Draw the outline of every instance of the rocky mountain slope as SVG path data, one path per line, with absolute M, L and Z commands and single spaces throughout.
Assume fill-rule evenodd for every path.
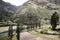
M 38 18 L 42 19 L 42 23 L 46 22 L 44 21 L 46 20 L 50 20 L 51 15 L 56 11 L 58 11 L 59 16 L 60 14 L 59 15 L 60 11 L 60 5 L 59 4 L 57 5 L 58 4 L 54 2 L 55 0 L 51 2 L 49 1 L 51 0 L 28 0 L 28 1 L 24 3 L 24 4 L 20 6 L 21 7 L 17 10 L 15 15 L 19 18 L 19 17 L 23 18 L 21 20 L 21 22 L 25 22 L 26 23 L 27 22 L 28 23 L 30 19 L 34 21 L 38 21 L 36 20 L 36 16 L 38 20 Z
M 57 5 L 57 3 L 55 3 L 55 0 L 51 1 L 52 0 L 28 0 L 28 1 L 24 3 L 24 4 L 20 6 L 16 13 L 22 12 L 26 7 L 27 9 L 27 6 L 33 5 L 31 6 L 36 7 L 34 5 L 38 6 L 39 7 L 45 7 L 46 9 L 53 10 L 59 10 L 60 9 L 60 5 Z M 19 15 L 19 14 L 18 13 L 18 15 Z
M 51 3 L 59 4 L 60 6 L 60 0 L 47 0 Z
M 7 11 L 14 13 L 16 11 L 18 7 L 9 3 L 5 2 L 1 0 L 0 1 L 0 10 L 2 8 Z
M 50 9 L 56 10 L 60 9 L 60 0 L 29 0 L 26 2 L 22 5 L 21 5 L 19 10 L 23 10 L 23 9 L 27 7 L 25 6 L 28 6 L 32 4 L 39 6 L 45 7 L 43 6 L 45 6 Z M 58 5 L 57 6 L 57 4 L 58 4 Z
M 18 8 L 18 7 L 9 3 L 5 2 L 1 0 L 0 1 L 0 22 L 4 21 L 9 20 L 13 17 L 15 16 L 13 16 Z

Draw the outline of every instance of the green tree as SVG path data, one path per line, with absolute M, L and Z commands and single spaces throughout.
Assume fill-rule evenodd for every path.
M 59 14 L 58 16 L 57 12 L 53 12 L 55 13 L 51 16 L 51 22 L 52 30 L 55 30 L 59 22 Z

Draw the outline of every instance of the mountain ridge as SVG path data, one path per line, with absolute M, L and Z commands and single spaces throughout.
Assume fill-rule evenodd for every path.
M 0 1 L 0 10 L 2 8 L 7 11 L 14 13 L 18 8 L 18 6 L 13 5 L 7 2 L 5 2 L 1 0 Z

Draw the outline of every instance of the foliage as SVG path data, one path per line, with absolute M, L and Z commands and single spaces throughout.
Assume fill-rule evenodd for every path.
M 16 16 L 20 15 L 19 16 L 19 20 L 24 23 L 35 23 L 33 22 L 38 21 L 39 17 L 37 13 L 36 6 L 34 8 L 34 4 L 33 6 L 31 5 L 27 6 L 24 10 L 23 8 L 23 11 L 19 12 L 21 13 Z
M 49 19 L 52 14 L 52 11 L 47 9 L 43 7 L 38 6 L 34 4 L 31 4 L 27 6 L 20 12 L 16 12 L 18 13 L 17 17 L 18 16 L 22 17 L 22 19 L 26 18 L 24 19 L 31 17 L 33 17 L 32 19 L 34 18 L 35 19 L 37 17 L 38 19 L 43 18 L 48 18 Z M 35 17 L 33 16 L 36 16 L 36 17 Z M 24 21 L 24 20 L 23 19 L 23 21 Z
M 20 7 L 16 14 L 18 17 L 18 19 L 16 16 L 16 20 L 20 22 L 21 23 L 31 23 L 35 22 L 36 24 L 37 21 L 44 20 L 44 23 L 47 19 L 49 21 L 51 18 L 51 14 L 52 16 L 53 12 L 57 11 L 55 10 L 50 10 L 45 7 L 39 6 L 35 4 L 30 4 L 26 6 L 23 6 L 21 9 Z M 59 12 L 60 12 L 60 10 L 58 11 Z M 37 19 L 37 20 L 36 21 L 36 19 Z M 46 20 L 45 21 L 45 19 L 46 19 Z M 59 15 L 60 15 L 60 14 L 59 14 Z
M 11 19 L 11 17 L 12 13 L 8 11 L 4 10 L 2 10 L 2 12 L 0 16 L 0 21 L 6 21 Z

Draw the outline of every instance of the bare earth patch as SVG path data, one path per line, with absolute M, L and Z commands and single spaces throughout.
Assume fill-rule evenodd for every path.
M 48 38 L 37 37 L 37 36 L 32 34 L 28 32 L 24 32 L 20 33 L 20 40 L 53 40 Z

